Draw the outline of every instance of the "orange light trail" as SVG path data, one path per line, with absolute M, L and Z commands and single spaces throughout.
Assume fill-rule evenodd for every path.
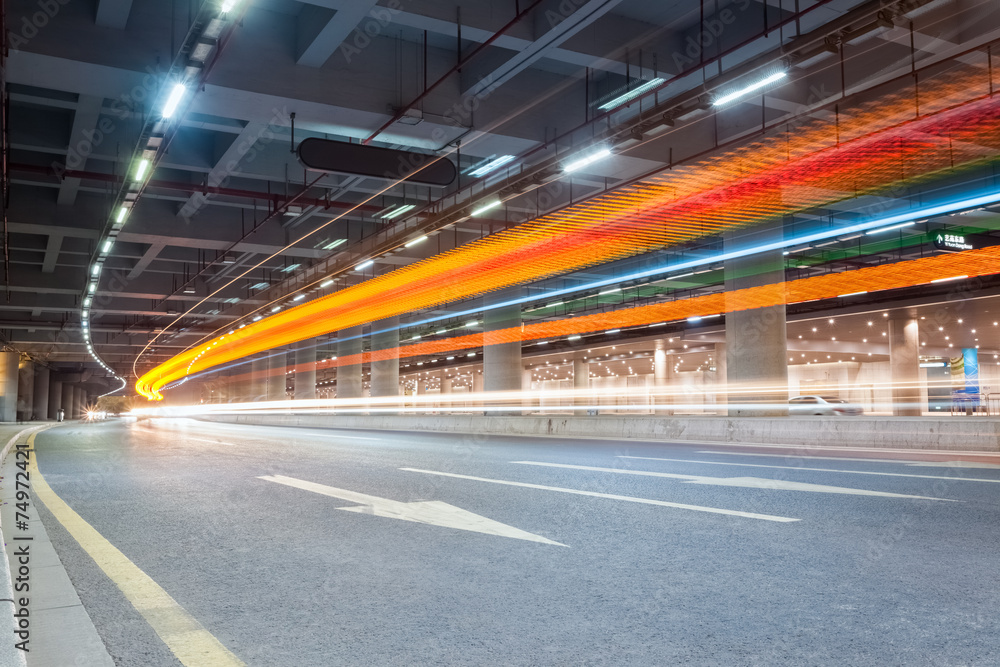
M 921 82 L 921 94 L 935 101 L 935 114 L 903 122 L 906 113 L 912 118 L 912 99 L 908 91 L 866 105 L 852 115 L 842 114 L 836 126 L 827 121 L 810 121 L 800 127 L 688 167 L 684 166 L 463 246 L 255 322 L 229 336 L 221 336 L 172 358 L 143 375 L 135 385 L 138 392 L 152 399 L 160 399 L 159 388 L 182 378 L 236 359 L 345 328 L 626 257 L 845 198 L 890 184 L 995 156 L 1000 150 L 1000 97 L 982 96 L 967 103 L 982 87 L 978 70 L 963 75 L 953 72 L 935 81 Z

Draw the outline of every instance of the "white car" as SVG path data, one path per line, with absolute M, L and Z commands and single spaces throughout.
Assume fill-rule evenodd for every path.
M 813 395 L 790 398 L 789 403 L 789 415 L 794 416 L 810 415 L 825 416 L 854 416 L 863 414 L 863 408 L 859 405 L 850 403 L 842 399 L 834 397 Z

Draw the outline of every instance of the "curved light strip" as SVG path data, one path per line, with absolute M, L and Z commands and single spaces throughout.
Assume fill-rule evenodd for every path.
M 692 168 L 681 169 L 398 270 L 247 326 L 227 341 L 221 337 L 171 359 L 139 379 L 137 391 L 155 399 L 159 388 L 182 377 L 253 353 L 398 314 L 628 256 L 829 201 L 898 180 L 901 164 L 930 172 L 995 154 L 1000 145 L 997 129 L 1000 124 L 1000 99 L 985 98 L 873 134 L 867 132 L 883 118 L 896 118 L 913 101 L 902 95 L 879 101 L 839 125 L 839 137 L 856 136 L 855 140 L 836 144 L 832 125 L 817 121 L 791 135 L 755 144 Z M 966 81 L 953 75 L 937 91 L 956 103 L 969 95 Z

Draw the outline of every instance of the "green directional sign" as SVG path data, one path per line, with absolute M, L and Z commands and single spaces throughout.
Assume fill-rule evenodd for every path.
M 937 250 L 948 252 L 959 252 L 987 247 L 1000 243 L 1000 239 L 980 234 L 964 234 L 943 230 L 934 230 L 929 233 L 930 240 Z

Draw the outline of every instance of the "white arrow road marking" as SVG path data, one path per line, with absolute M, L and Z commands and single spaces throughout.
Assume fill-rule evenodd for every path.
M 751 464 L 724 462 L 649 457 L 627 456 L 619 456 L 618 458 L 675 462 L 730 466 L 751 467 L 774 469 L 785 469 L 866 475 L 946 480 L 996 483 L 1000 483 L 1000 479 L 970 478 L 951 476 L 922 475 L 914 474 L 867 471 L 813 468 L 794 466 L 777 466 L 758 464 Z
M 777 490 L 788 490 L 838 494 L 952 501 L 947 499 L 867 490 L 815 484 L 794 482 L 772 479 L 748 477 L 726 478 L 621 469 L 525 461 L 513 461 L 512 463 L 518 464 L 571 469 L 676 479 L 686 483 Z M 680 461 L 682 462 L 705 463 L 711 462 Z M 643 458 L 641 457 L 620 457 L 624 458 Z M 723 464 L 727 465 L 745 465 L 743 464 Z
M 338 510 L 402 520 L 524 540 L 559 546 L 565 545 L 487 518 L 440 501 L 401 502 L 288 477 L 276 475 L 258 477 L 260 479 L 294 487 L 358 504 L 360 507 L 343 507 Z
M 400 470 L 433 475 L 512 486 L 609 499 L 681 509 L 778 522 L 795 522 L 801 519 L 693 505 L 596 492 L 510 481 L 493 479 L 443 472 L 409 468 L 400 468 Z

